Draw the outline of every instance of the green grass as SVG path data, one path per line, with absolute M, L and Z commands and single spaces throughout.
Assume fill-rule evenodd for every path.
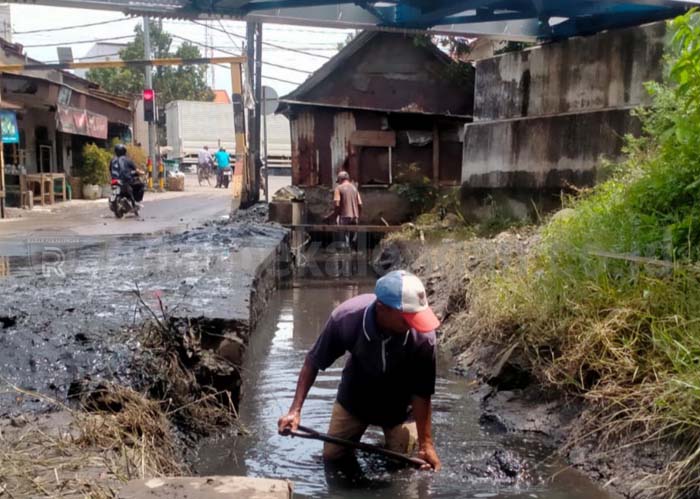
M 638 112 L 646 133 L 639 139 L 628 138 L 627 159 L 617 167 L 608 181 L 570 201 L 566 216 L 556 217 L 542 228 L 542 241 L 524 268 L 514 268 L 479 283 L 472 311 L 490 319 L 487 333 L 506 347 L 518 342 L 529 357 L 534 372 L 543 384 L 587 399 L 594 408 L 586 429 L 597 435 L 599 444 L 640 443 L 674 438 L 680 449 L 676 460 L 656 476 L 659 497 L 697 497 L 700 493 L 700 269 L 700 137 L 700 31 L 693 13 L 672 22 L 676 33 L 669 50 L 669 80 L 664 84 L 648 85 L 655 102 L 650 109 Z

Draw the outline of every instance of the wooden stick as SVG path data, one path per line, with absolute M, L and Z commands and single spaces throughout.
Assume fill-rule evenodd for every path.
M 413 457 L 402 453 L 396 452 L 374 445 L 361 442 L 357 442 L 336 437 L 321 433 L 307 427 L 299 426 L 296 432 L 287 430 L 283 435 L 307 439 L 313 439 L 363 451 L 370 453 L 376 454 L 419 468 L 429 464 L 420 458 Z

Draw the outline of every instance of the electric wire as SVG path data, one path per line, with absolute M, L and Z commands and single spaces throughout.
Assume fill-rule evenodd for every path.
M 177 35 L 171 34 L 172 37 L 180 40 L 200 46 L 205 48 L 209 48 L 229 55 L 236 56 L 241 55 L 229 51 L 200 42 Z M 312 71 L 304 70 L 274 63 L 262 61 L 263 65 L 274 67 L 281 69 L 303 73 L 308 75 L 313 73 Z
M 106 38 L 96 39 L 77 41 L 70 41 L 53 43 L 39 44 L 33 44 L 23 45 L 24 48 L 35 48 L 52 47 L 68 45 L 75 45 L 91 43 L 96 43 L 108 41 L 114 41 L 119 40 L 130 39 L 134 37 L 134 35 L 126 35 L 124 36 L 112 37 Z
M 233 39 L 233 38 L 229 32 L 225 30 L 225 28 L 220 18 L 218 21 L 221 28 L 225 31 L 227 36 L 236 49 L 237 47 L 242 53 L 243 49 L 243 44 L 241 43 L 237 45 Z
M 87 27 L 100 26 L 105 24 L 109 24 L 126 21 L 133 21 L 135 18 L 125 17 L 121 18 L 103 21 L 78 25 L 40 29 L 24 31 L 13 31 L 13 35 L 22 35 L 62 31 L 81 28 Z
M 263 40 L 262 44 L 268 46 L 273 47 L 279 49 L 297 53 L 308 56 L 320 58 L 328 60 L 330 57 L 323 55 L 317 54 L 283 46 L 270 43 Z M 209 26 L 209 30 L 210 29 L 217 31 L 223 32 L 237 38 L 246 40 L 245 36 L 234 33 L 229 33 L 229 31 L 224 29 L 213 27 L 215 26 Z M 192 19 L 192 23 L 202 26 L 206 26 L 203 23 L 193 20 Z

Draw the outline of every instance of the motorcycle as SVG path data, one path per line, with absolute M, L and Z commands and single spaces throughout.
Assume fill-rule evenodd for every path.
M 223 188 L 228 188 L 229 185 L 232 179 L 233 171 L 232 173 L 232 168 L 229 166 L 225 168 L 224 169 L 222 173 L 221 182 Z
M 132 202 L 132 200 L 128 197 L 121 181 L 114 178 L 111 182 L 111 194 L 109 198 L 109 205 L 110 209 L 114 214 L 116 218 L 120 219 L 125 215 L 131 212 L 135 214 L 138 218 L 139 212 L 139 208 L 137 204 Z

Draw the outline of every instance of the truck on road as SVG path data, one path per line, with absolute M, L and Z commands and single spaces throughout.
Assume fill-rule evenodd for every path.
M 177 100 L 169 103 L 165 106 L 168 153 L 169 158 L 178 160 L 184 169 L 188 169 L 197 163 L 197 152 L 207 144 L 213 154 L 219 147 L 224 147 L 231 157 L 235 159 L 235 134 L 232 104 L 208 102 Z

